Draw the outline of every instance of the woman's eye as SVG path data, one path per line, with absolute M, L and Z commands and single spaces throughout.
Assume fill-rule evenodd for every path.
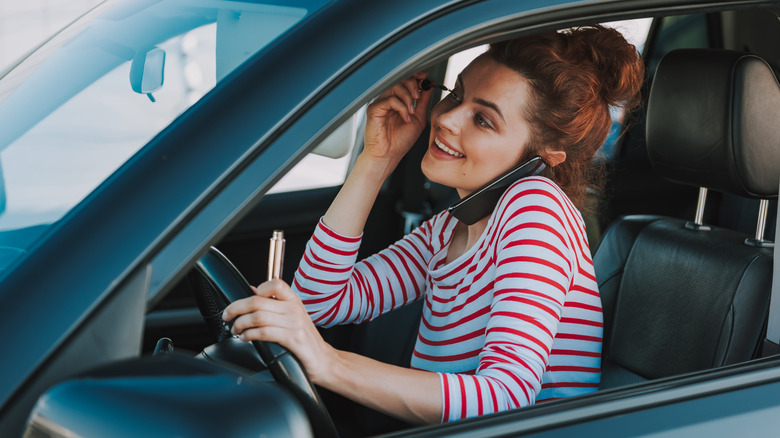
M 491 128 L 491 126 L 485 118 L 480 114 L 476 114 L 475 117 L 475 122 L 478 126 L 486 128 Z
M 451 99 L 456 102 L 460 103 L 462 100 L 462 99 L 454 90 L 450 92 L 449 97 Z

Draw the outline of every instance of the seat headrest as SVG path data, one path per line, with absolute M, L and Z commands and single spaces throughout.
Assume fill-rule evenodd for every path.
M 772 70 L 767 63 L 757 56 L 740 52 L 709 49 L 683 49 L 670 52 L 661 59 L 654 78 L 647 108 L 646 134 L 648 153 L 654 168 L 662 175 L 671 180 L 752 198 L 777 199 L 780 177 L 780 86 Z

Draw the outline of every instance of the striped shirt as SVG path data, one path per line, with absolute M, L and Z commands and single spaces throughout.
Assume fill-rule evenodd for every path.
M 418 299 L 424 299 L 422 319 L 412 359 L 411 367 L 440 373 L 444 422 L 530 405 L 535 402 L 595 392 L 600 379 L 600 359 L 602 335 L 602 309 L 583 221 L 575 206 L 551 180 L 541 177 L 529 177 L 516 182 L 504 193 L 478 242 L 455 260 L 446 263 L 447 249 L 458 221 L 447 212 L 440 213 L 385 250 L 356 263 L 360 238 L 342 237 L 320 222 L 309 242 L 293 284 L 315 323 L 321 326 L 363 322 Z

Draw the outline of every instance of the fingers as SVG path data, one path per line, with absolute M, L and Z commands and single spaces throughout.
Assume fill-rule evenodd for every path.
M 231 321 L 243 315 L 263 310 L 271 312 L 280 313 L 285 311 L 283 302 L 276 300 L 272 298 L 255 296 L 236 301 L 227 306 L 222 315 L 223 320 L 227 321 Z
M 417 100 L 416 104 L 417 108 L 419 108 L 422 110 L 415 112 L 414 116 L 423 126 L 426 124 L 427 110 L 429 107 L 433 93 L 433 89 L 430 89 L 426 91 L 421 91 L 421 97 Z
M 408 105 L 395 95 L 391 95 L 375 102 L 371 112 L 375 117 L 384 118 L 393 112 L 397 113 L 404 121 L 408 123 L 412 121 L 412 110 Z
M 231 332 L 236 335 L 242 340 L 246 341 L 254 339 L 260 339 L 251 337 L 251 333 L 264 328 L 274 328 L 286 331 L 297 328 L 294 323 L 296 320 L 288 315 L 266 310 L 260 310 L 238 316 L 233 322 Z
M 255 295 L 232 303 L 225 309 L 222 316 L 225 321 L 232 321 L 231 332 L 244 342 L 255 341 L 264 341 L 275 342 L 289 349 L 301 362 L 311 377 L 313 382 L 317 383 L 327 370 L 327 357 L 332 354 L 332 349 L 322 338 L 313 323 L 301 301 L 288 284 L 280 280 L 270 280 L 254 288 Z
M 226 321 L 230 321 L 241 315 L 263 309 L 279 313 L 286 311 L 281 303 L 300 301 L 287 284 L 280 280 L 272 280 L 263 283 L 257 287 L 251 287 L 255 292 L 255 296 L 235 301 L 229 305 L 223 312 L 222 318 Z
M 285 329 L 267 326 L 265 327 L 257 327 L 246 330 L 239 335 L 239 339 L 246 342 L 255 340 L 262 341 L 275 342 L 281 344 L 285 343 L 288 339 L 288 333 Z
M 274 327 L 289 329 L 299 328 L 298 323 L 302 320 L 308 320 L 309 318 L 300 300 L 287 284 L 281 280 L 270 280 L 253 289 L 257 295 L 233 302 L 224 311 L 222 317 L 224 321 L 233 321 L 231 333 L 236 334 L 241 334 L 241 338 L 248 340 L 246 331 L 257 328 Z
M 404 103 L 408 108 L 410 114 L 414 114 L 416 107 L 416 100 L 421 98 L 421 91 L 419 88 L 419 80 L 414 76 L 405 79 L 391 89 L 394 95 Z
M 287 300 L 297 298 L 297 297 L 291 289 L 289 285 L 282 280 L 278 279 L 274 279 L 265 282 L 256 287 L 253 287 L 257 296 L 269 298 L 274 298 L 282 300 Z
M 417 101 L 427 94 L 431 94 L 420 90 L 419 83 L 428 76 L 426 72 L 418 72 L 404 79 L 380 95 L 380 97 L 372 104 L 379 110 L 375 115 L 383 117 L 391 110 L 397 112 L 405 122 L 412 122 L 412 116 L 417 113 L 416 108 L 421 105 Z

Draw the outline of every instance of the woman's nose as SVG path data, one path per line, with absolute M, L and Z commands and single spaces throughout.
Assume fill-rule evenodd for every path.
M 461 123 L 459 119 L 462 117 L 461 111 L 458 111 L 459 107 L 454 105 L 450 106 L 443 106 L 443 107 L 437 116 L 437 121 L 440 127 L 454 134 L 459 134 Z

